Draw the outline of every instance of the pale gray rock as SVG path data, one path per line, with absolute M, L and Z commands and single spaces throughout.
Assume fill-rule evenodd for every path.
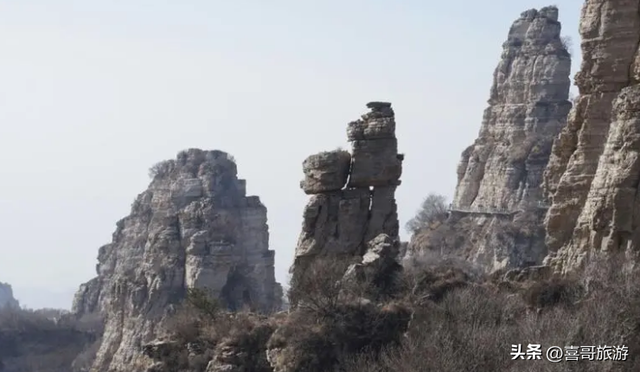
M 400 184 L 399 180 L 402 172 L 402 155 L 398 154 L 398 146 L 395 134 L 396 125 L 395 116 L 390 103 L 380 102 L 370 102 L 367 106 L 371 109 L 370 113 L 363 115 L 361 119 L 349 123 L 347 129 L 347 136 L 352 145 L 352 161 L 348 187 L 353 188 L 362 188 L 374 186 L 382 187 L 387 186 L 396 186 Z
M 583 58 L 581 69 L 575 79 L 581 93 L 570 115 L 568 124 L 554 144 L 552 156 L 545 177 L 545 188 L 553 202 L 546 219 L 547 243 L 551 254 L 544 261 L 553 266 L 556 271 L 566 273 L 579 269 L 594 252 L 623 252 L 630 255 L 637 251 L 640 243 L 640 234 L 637 218 L 640 208 L 638 193 L 638 178 L 640 163 L 638 159 L 640 130 L 639 126 L 640 74 L 640 58 L 637 50 L 640 40 L 640 0 L 587 0 L 584 4 L 580 23 L 581 45 Z
M 347 151 L 339 150 L 324 152 L 309 156 L 303 163 L 303 170 L 305 178 L 301 183 L 301 188 L 308 194 L 315 194 L 324 192 L 341 190 L 346 184 L 349 174 L 351 163 L 351 154 Z
M 464 150 L 457 171 L 458 181 L 453 200 L 451 218 L 444 224 L 427 228 L 415 235 L 409 245 L 409 251 L 432 250 L 456 251 L 489 272 L 505 269 L 540 264 L 546 254 L 542 224 L 546 203 L 541 187 L 544 171 L 548 163 L 553 140 L 563 128 L 572 105 L 569 100 L 571 58 L 561 38 L 561 25 L 558 21 L 558 8 L 546 7 L 539 10 L 526 10 L 511 26 L 494 77 L 490 93 L 489 106 L 485 112 L 476 142 Z M 530 227 L 528 231 L 519 228 L 525 219 Z
M 346 282 L 352 282 L 366 284 L 373 288 L 379 282 L 385 282 L 387 285 L 395 280 L 395 276 L 402 268 L 398 261 L 398 256 L 400 253 L 400 243 L 398 239 L 395 239 L 385 234 L 381 234 L 368 242 L 368 249 L 362 257 L 361 262 L 350 265 L 347 270 L 342 280 Z
M 398 155 L 398 147 L 396 138 L 376 138 L 378 139 L 358 140 L 352 141 L 352 163 L 350 176 L 348 186 L 358 188 L 372 186 L 384 187 L 387 186 L 399 185 L 399 181 L 402 171 L 402 159 Z
M 473 146 L 464 153 L 460 168 L 461 179 L 456 190 L 453 204 L 459 207 L 474 207 L 479 206 L 506 209 L 516 208 L 524 203 L 541 199 L 540 186 L 544 169 L 547 163 L 553 139 L 564 126 L 571 104 L 568 99 L 570 84 L 570 73 L 571 59 L 560 38 L 560 24 L 557 20 L 557 9 L 545 8 L 540 12 L 533 10 L 525 12 L 514 23 L 504 44 L 502 57 L 494 73 L 494 80 L 489 101 L 490 105 L 485 111 L 478 138 Z M 548 18 L 544 14 L 554 13 L 556 17 Z
M 302 232 L 299 238 L 296 250 L 296 258 L 324 253 L 353 255 L 359 253 L 368 225 L 370 198 L 370 191 L 366 189 L 354 189 L 322 194 L 313 195 L 303 212 L 303 221 Z
M 403 156 L 397 152 L 397 141 L 395 137 L 395 120 L 391 104 L 386 102 L 371 102 L 367 106 L 372 110 L 360 119 L 348 124 L 347 134 L 352 146 L 351 156 L 343 155 L 342 151 L 327 152 L 312 156 L 303 162 L 303 170 L 306 177 L 302 184 L 305 192 L 313 194 L 304 210 L 302 229 L 296 249 L 293 273 L 303 271 L 306 264 L 318 256 L 326 256 L 361 257 L 365 252 L 369 241 L 382 233 L 397 239 L 399 229 L 395 191 L 400 182 Z M 341 175 L 346 168 L 349 181 L 346 187 L 341 176 L 337 182 L 336 173 Z M 350 169 L 340 162 L 350 158 L 351 164 Z M 309 177 L 311 169 L 315 170 L 316 176 Z M 323 175 L 327 182 L 317 182 Z M 339 184 L 342 186 L 338 191 L 333 188 Z
M 230 155 L 220 151 L 206 151 L 191 149 L 178 154 L 176 159 L 160 163 L 152 168 L 154 177 L 148 189 L 139 195 L 134 202 L 129 215 L 117 223 L 112 242 L 100 248 L 98 254 L 97 277 L 82 285 L 75 298 L 73 310 L 77 316 L 97 312 L 105 317 L 105 331 L 93 367 L 94 371 L 132 371 L 131 367 L 145 364 L 142 346 L 157 338 L 163 331 L 163 320 L 185 297 L 187 288 L 193 287 L 205 289 L 233 310 L 246 307 L 259 311 L 269 312 L 280 308 L 282 291 L 274 276 L 274 251 L 268 249 L 267 209 L 256 196 L 246 196 L 246 182 L 237 178 L 236 164 Z M 155 350 L 169 345 L 155 346 Z

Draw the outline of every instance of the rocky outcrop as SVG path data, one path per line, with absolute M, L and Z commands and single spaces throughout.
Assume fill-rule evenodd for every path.
M 13 291 L 11 285 L 4 283 L 0 282 L 0 308 L 10 307 L 13 308 L 19 308 L 19 302 L 15 299 L 13 295 Z
M 366 106 L 372 110 L 359 119 L 348 124 L 347 134 L 352 146 L 352 152 L 341 150 L 325 152 L 310 156 L 303 163 L 303 170 L 305 178 L 301 183 L 302 189 L 312 196 L 304 210 L 302 231 L 296 248 L 294 264 L 292 270 L 294 276 L 306 266 L 314 257 L 327 255 L 351 257 L 362 256 L 367 248 L 367 243 L 380 234 L 385 234 L 396 240 L 399 232 L 395 191 L 400 182 L 403 156 L 398 154 L 394 114 L 390 103 L 380 102 L 371 102 Z
M 458 169 L 458 183 L 451 208 L 451 217 L 443 224 L 427 227 L 413 237 L 408 251 L 430 249 L 459 252 L 488 271 L 539 264 L 546 254 L 542 221 L 546 206 L 541 187 L 544 170 L 548 162 L 553 140 L 564 126 L 571 107 L 569 100 L 571 58 L 561 38 L 561 28 L 556 7 L 546 7 L 539 10 L 526 10 L 511 26 L 500 61 L 494 73 L 494 80 L 477 141 L 463 152 Z
M 245 307 L 265 312 L 280 308 L 281 290 L 274 277 L 274 251 L 268 249 L 268 230 L 266 209 L 257 196 L 246 196 L 245 181 L 237 178 L 236 164 L 229 154 L 219 151 L 190 150 L 179 153 L 176 159 L 162 162 L 152 168 L 153 180 L 146 191 L 139 195 L 133 203 L 130 215 L 119 221 L 112 242 L 99 249 L 96 278 L 81 286 L 73 305 L 76 315 L 98 312 L 105 316 L 105 328 L 102 343 L 93 366 L 94 371 L 132 371 L 143 362 L 142 345 L 151 341 L 162 333 L 163 318 L 185 298 L 187 287 L 203 288 L 233 311 Z
M 581 69 L 575 79 L 580 93 L 567 125 L 553 146 L 553 152 L 545 177 L 545 188 L 553 202 L 546 219 L 547 243 L 551 253 L 546 261 L 558 271 L 567 272 L 579 268 L 590 253 L 602 251 L 636 252 L 640 241 L 639 221 L 640 200 L 637 196 L 640 179 L 640 113 L 640 60 L 638 56 L 638 46 L 640 42 L 640 0 L 587 0 L 584 4 L 580 26 L 583 59 Z
M 398 261 L 398 257 L 400 252 L 400 242 L 396 239 L 394 239 L 385 234 L 381 234 L 368 242 L 368 249 L 362 258 L 361 262 L 352 264 L 348 268 L 342 280 L 346 283 L 346 288 L 353 284 L 375 289 L 378 292 L 389 294 L 396 292 L 397 288 L 395 287 L 397 275 L 401 272 L 402 267 Z

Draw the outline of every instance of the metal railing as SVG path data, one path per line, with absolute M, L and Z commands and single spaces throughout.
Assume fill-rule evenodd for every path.
M 454 212 L 472 214 L 482 214 L 505 215 L 509 215 L 528 210 L 533 209 L 547 209 L 551 206 L 545 202 L 539 201 L 539 202 L 515 209 L 509 209 L 490 207 L 486 207 L 481 205 L 473 208 L 469 207 L 458 207 L 451 204 L 448 207 L 448 212 Z

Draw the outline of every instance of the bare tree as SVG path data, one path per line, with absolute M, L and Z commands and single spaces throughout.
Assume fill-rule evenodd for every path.
M 440 194 L 430 193 L 423 201 L 420 208 L 412 219 L 408 221 L 405 227 L 407 231 L 413 234 L 424 227 L 428 226 L 434 222 L 444 220 L 447 216 L 447 205 L 446 198 Z

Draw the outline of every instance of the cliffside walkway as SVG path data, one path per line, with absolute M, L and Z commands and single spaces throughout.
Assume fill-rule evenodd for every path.
M 472 208 L 458 207 L 450 204 L 447 210 L 449 213 L 453 212 L 457 213 L 470 214 L 500 215 L 510 216 L 511 215 L 528 210 L 528 208 L 522 208 L 510 210 L 508 209 L 492 208 L 480 207 Z M 547 210 L 551 205 L 541 202 L 539 202 L 529 208 L 534 209 L 541 210 Z

